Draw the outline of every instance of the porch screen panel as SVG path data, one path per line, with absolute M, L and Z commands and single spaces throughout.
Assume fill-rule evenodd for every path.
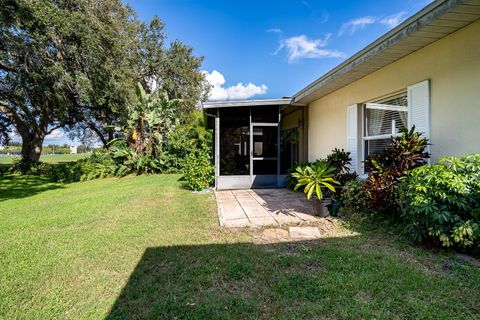
M 294 128 L 290 129 L 284 130 L 281 133 L 281 152 L 280 150 L 281 158 L 281 174 L 287 174 L 289 169 L 290 170 L 294 169 L 299 162 L 299 128 Z
M 261 126 L 253 126 L 253 156 L 257 158 L 277 158 L 277 127 Z
M 245 107 L 243 108 L 228 108 L 220 110 L 220 175 L 250 175 L 250 159 L 249 155 L 250 149 L 250 109 Z

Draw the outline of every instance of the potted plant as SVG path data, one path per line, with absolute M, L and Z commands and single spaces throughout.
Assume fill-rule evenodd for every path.
M 334 179 L 335 169 L 325 161 L 318 161 L 311 165 L 301 166 L 297 167 L 294 173 L 292 173 L 292 177 L 296 179 L 296 184 L 294 190 L 296 190 L 301 187 L 305 187 L 303 191 L 306 195 L 309 201 L 313 195 L 313 207 L 315 215 L 322 217 L 325 217 L 329 215 L 328 207 L 332 201 L 331 194 L 336 192 L 334 185 L 339 185 L 340 183 Z

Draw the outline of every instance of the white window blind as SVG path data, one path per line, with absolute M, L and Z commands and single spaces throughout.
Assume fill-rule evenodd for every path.
M 365 158 L 369 155 L 380 152 L 386 148 L 391 142 L 391 137 L 399 135 L 402 129 L 408 127 L 408 111 L 407 92 L 403 92 L 378 101 L 365 104 L 364 121 L 365 125 L 364 138 L 363 136 L 365 150 L 364 154 Z

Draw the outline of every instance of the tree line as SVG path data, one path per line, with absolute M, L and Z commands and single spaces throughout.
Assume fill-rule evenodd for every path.
M 173 112 L 177 121 L 183 121 L 197 106 L 199 102 L 206 99 L 210 88 L 200 68 L 204 57 L 195 56 L 191 47 L 177 40 L 168 42 L 163 23 L 157 15 L 149 21 L 141 21 L 132 8 L 118 0 L 0 0 L 0 143 L 7 144 L 13 130 L 22 138 L 21 153 L 23 160 L 39 161 L 45 136 L 59 128 L 67 131 L 70 137 L 85 141 L 95 138 L 106 146 L 115 138 L 116 129 L 127 126 L 132 111 L 138 103 L 138 83 L 148 93 L 160 89 L 171 99 L 176 99 Z
M 58 145 L 60 144 L 50 144 L 46 145 L 43 145 L 42 150 L 42 154 L 70 154 L 71 152 L 70 145 L 66 144 Z M 21 143 L 14 143 L 10 142 L 10 143 L 2 148 L 0 146 L 0 155 L 21 155 L 22 146 Z M 95 148 L 87 145 L 81 144 L 76 147 L 77 153 L 92 153 Z

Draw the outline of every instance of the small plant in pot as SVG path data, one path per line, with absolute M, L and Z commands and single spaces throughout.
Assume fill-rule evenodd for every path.
M 318 161 L 313 164 L 308 166 L 298 166 L 292 176 L 292 177 L 296 179 L 296 184 L 294 190 L 304 187 L 303 191 L 306 195 L 309 201 L 313 195 L 313 206 L 315 215 L 322 217 L 325 217 L 329 215 L 328 206 L 331 204 L 332 200 L 331 194 L 336 193 L 335 186 L 341 184 L 334 179 L 335 169 L 325 161 Z

